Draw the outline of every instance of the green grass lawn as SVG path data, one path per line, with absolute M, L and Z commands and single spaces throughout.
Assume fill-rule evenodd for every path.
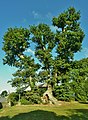
M 1 109 L 0 112 L 0 120 L 88 120 L 88 104 L 84 104 L 75 102 L 61 102 L 61 105 L 35 105 L 15 106 Z

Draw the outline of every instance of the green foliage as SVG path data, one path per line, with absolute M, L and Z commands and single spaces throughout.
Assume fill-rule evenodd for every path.
M 17 60 L 18 62 L 21 56 L 25 50 L 25 49 L 29 47 L 29 41 L 28 43 L 30 32 L 29 34 L 29 30 L 24 28 L 9 28 L 7 32 L 5 34 L 3 38 L 4 42 L 3 43 L 4 45 L 2 49 L 4 50 L 6 54 L 4 60 L 4 64 L 7 64 L 13 66 L 11 65 L 15 66 L 15 63 Z
M 24 98 L 20 98 L 22 99 L 20 101 L 22 105 L 26 105 L 30 104 L 30 102 Z
M 12 92 L 14 93 L 10 93 L 8 97 L 8 103 L 10 101 L 12 105 L 18 104 L 17 103 L 17 102 L 19 99 L 18 93 Z
M 88 101 L 88 79 L 87 79 L 84 84 L 84 90 L 86 94 L 85 95 L 87 99 L 85 100 Z
M 70 73 L 71 79 L 74 81 L 71 82 L 71 86 L 75 94 L 76 100 L 83 101 L 87 101 L 88 99 L 88 91 L 87 87 L 88 83 L 88 58 L 84 58 L 86 59 L 83 59 L 79 61 L 74 61 L 72 67 L 73 69 L 71 71 L 71 75 Z
M 35 52 L 36 50 L 35 55 L 42 64 L 41 68 L 42 66 L 42 70 L 43 69 L 49 72 L 50 69 L 52 65 L 52 53 L 51 55 L 52 50 L 54 47 L 55 46 L 54 41 L 54 34 L 51 30 L 49 26 L 45 24 L 40 24 L 36 26 L 31 26 L 30 29 L 30 31 L 33 37 L 32 36 L 32 41 L 36 44 L 38 45 L 35 47 Z
M 57 31 L 56 32 L 55 39 L 56 45 L 57 43 L 56 50 L 57 55 L 56 57 L 54 65 L 54 71 L 53 75 L 54 74 L 57 72 L 57 76 L 59 77 L 60 76 L 69 76 L 68 74 L 70 70 L 72 61 L 73 61 L 74 56 L 74 52 L 75 54 L 76 52 L 81 50 L 81 47 L 84 36 L 84 33 L 80 27 L 79 21 L 78 21 L 80 17 L 80 13 L 75 10 L 75 8 L 69 8 L 68 10 L 60 14 L 57 18 L 55 16 L 52 21 L 53 21 L 53 25 L 58 27 Z M 66 78 L 61 82 L 65 82 L 67 78 Z M 57 79 L 58 81 L 58 78 Z
M 24 96 L 24 100 L 25 98 L 28 102 L 28 104 L 40 104 L 41 102 L 41 98 L 38 92 L 36 91 L 28 91 L 30 92 L 26 92 Z
M 72 101 L 73 100 L 74 101 L 75 100 L 74 93 L 71 88 L 69 84 L 66 83 L 59 86 L 56 86 L 54 89 L 54 93 L 55 97 L 59 100 L 66 101 Z
M 78 12 L 76 12 L 75 8 L 69 8 L 68 10 L 63 13 L 62 13 L 56 18 L 55 16 L 53 19 L 53 25 L 58 27 L 58 29 L 56 33 L 56 42 L 58 43 L 57 52 L 59 56 L 60 57 L 64 59 L 70 61 L 68 60 L 73 59 L 73 57 L 74 53 L 80 50 L 81 48 L 82 43 L 84 36 L 84 34 L 81 28 L 80 29 L 80 25 L 78 21 L 80 17 L 80 13 Z
M 24 86 L 29 86 L 29 84 L 31 88 L 33 88 L 35 84 L 36 78 L 36 72 L 35 74 L 36 71 L 39 67 L 39 65 L 34 63 L 34 60 L 30 57 L 25 56 L 24 59 L 19 63 L 21 64 L 19 69 L 13 74 L 14 78 L 10 81 L 9 82 L 11 83 L 12 87 L 18 87 L 18 88 L 23 86 L 26 85 Z
M 8 93 L 5 89 L 3 92 L 2 90 L 1 97 L 5 97 L 9 94 Z

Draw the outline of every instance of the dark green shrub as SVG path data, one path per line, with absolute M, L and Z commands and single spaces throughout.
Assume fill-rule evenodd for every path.
M 17 102 L 11 101 L 11 106 L 14 106 L 16 103 Z
M 2 103 L 0 101 L 0 109 L 4 108 L 3 107 Z
M 1 97 L 5 97 L 9 94 L 8 93 L 5 89 L 3 92 L 2 90 Z
M 37 92 L 33 91 L 27 91 L 24 96 L 24 97 L 28 102 L 28 104 L 40 104 L 41 102 L 41 98 L 38 92 L 36 91 Z
M 30 98 L 34 104 L 40 104 L 41 103 L 41 99 L 40 96 L 34 93 Z

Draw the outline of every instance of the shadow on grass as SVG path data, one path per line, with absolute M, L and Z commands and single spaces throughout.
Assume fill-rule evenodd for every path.
M 84 104 L 88 104 L 88 101 L 85 102 L 86 101 L 80 102 L 78 102 Z
M 56 113 L 47 111 L 39 110 L 32 111 L 27 113 L 21 113 L 17 115 L 16 115 L 11 118 L 9 116 L 1 117 L 0 116 L 0 120 L 88 120 L 88 109 L 75 109 L 71 110 L 68 110 L 68 114 L 69 112 L 71 113 L 66 115 L 68 116 L 60 115 L 56 115 Z

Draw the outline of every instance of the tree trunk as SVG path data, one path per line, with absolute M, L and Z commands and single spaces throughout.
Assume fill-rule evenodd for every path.
M 52 90 L 52 86 L 50 85 L 48 85 L 48 87 L 47 91 L 43 94 L 43 99 L 42 97 L 43 103 L 45 103 L 58 104 L 58 100 L 53 96 Z

